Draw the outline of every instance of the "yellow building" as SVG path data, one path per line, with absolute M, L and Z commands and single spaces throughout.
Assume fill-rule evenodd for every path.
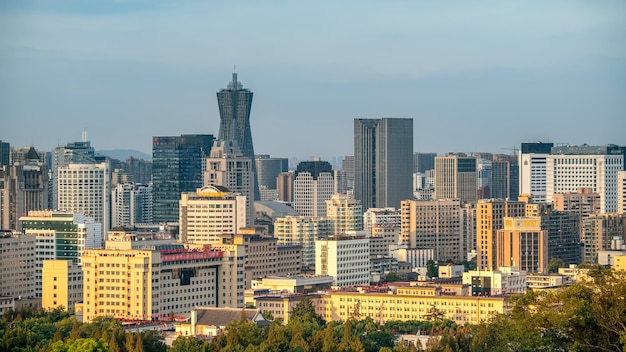
M 613 269 L 618 270 L 622 270 L 626 271 L 626 255 L 620 255 L 614 257 L 614 262 Z
M 148 250 L 88 250 L 83 255 L 83 311 L 84 321 L 90 321 L 99 316 L 107 316 L 135 320 L 159 319 L 186 312 L 199 305 L 217 307 L 243 307 L 243 264 L 245 260 L 245 250 L 236 246 L 224 246 L 220 249 L 205 247 L 187 249 L 182 245 L 170 245 Z
M 496 199 L 490 199 L 488 200 L 480 200 L 476 205 L 476 249 L 478 254 L 477 261 L 478 268 L 482 270 L 497 270 L 496 266 L 495 239 L 497 231 L 503 229 L 504 225 L 503 221 L 504 217 L 519 217 L 525 215 L 525 203 L 521 202 Z
M 425 321 L 435 312 L 443 313 L 444 317 L 460 324 L 477 324 L 488 319 L 494 315 L 505 312 L 506 301 L 504 297 L 481 297 L 446 295 L 441 295 L 441 291 L 438 287 L 412 286 L 399 288 L 394 291 L 380 290 L 374 290 L 367 292 L 359 289 L 353 292 L 341 291 L 332 291 L 325 298 L 326 309 L 325 314 L 326 321 L 346 320 L 356 314 L 361 319 L 369 317 L 382 324 L 388 321 L 398 320 L 402 321 L 415 320 Z
M 495 250 L 497 268 L 504 266 L 507 267 L 516 266 L 521 270 L 530 273 L 544 273 L 548 272 L 548 231 L 541 229 L 541 217 L 522 217 L 512 218 L 508 217 L 504 219 L 504 229 L 497 231 Z
M 256 308 L 263 312 L 267 312 L 271 313 L 274 319 L 281 318 L 284 324 L 289 323 L 291 313 L 296 306 L 305 299 L 310 299 L 314 307 L 317 314 L 323 317 L 325 313 L 325 302 L 324 297 L 320 294 L 308 294 L 304 295 L 292 294 L 282 294 L 278 295 L 263 295 L 255 298 L 255 304 Z
M 75 304 L 82 301 L 83 293 L 83 280 L 81 267 L 75 264 L 70 260 L 44 260 L 42 271 L 42 307 L 45 309 L 53 309 L 58 307 L 62 307 L 69 310 L 74 310 Z

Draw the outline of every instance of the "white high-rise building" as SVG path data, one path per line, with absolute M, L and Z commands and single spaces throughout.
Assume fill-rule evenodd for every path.
M 247 196 L 237 194 L 222 186 L 205 186 L 194 192 L 185 192 L 181 194 L 179 215 L 180 237 L 183 243 L 189 243 L 206 244 L 218 242 L 220 234 L 234 234 L 239 233 L 239 229 L 247 227 Z
M 57 185 L 58 197 L 56 204 L 56 209 L 61 211 L 84 214 L 93 218 L 96 223 L 102 224 L 102 238 L 110 227 L 110 216 L 109 211 L 110 207 L 109 172 L 109 167 L 107 162 L 102 162 L 97 164 L 87 163 L 83 164 L 73 163 L 58 168 L 55 181 Z
M 334 192 L 334 179 L 332 167 L 328 162 L 321 161 L 317 157 L 316 160 L 301 162 L 298 166 L 294 183 L 294 197 L 293 208 L 302 216 L 317 217 L 326 216 L 326 200 L 330 200 Z
M 575 192 L 580 187 L 592 188 L 593 192 L 600 194 L 600 213 L 616 213 L 618 209 L 618 172 L 624 169 L 624 154 L 613 154 L 607 146 L 584 146 L 553 147 L 551 154 L 546 157 L 546 202 L 552 202 L 552 198 L 555 193 Z
M 546 202 L 546 158 L 550 153 L 553 143 L 546 143 L 538 142 L 536 143 L 522 143 L 519 155 L 519 165 L 520 169 L 519 176 L 519 194 L 531 194 L 533 202 Z
M 617 200 L 618 205 L 617 214 L 626 214 L 626 171 L 618 171 L 618 181 L 617 192 L 618 202 Z
M 333 224 L 333 234 L 336 235 L 344 234 L 348 231 L 361 231 L 363 228 L 363 220 L 362 209 L 360 201 L 354 199 L 342 194 L 334 194 L 331 199 L 326 201 L 327 207 L 327 217 Z
M 255 176 L 253 170 L 253 165 L 254 161 L 247 157 L 244 157 L 237 142 L 233 140 L 223 141 L 217 139 L 214 143 L 209 156 L 206 160 L 206 170 L 204 174 L 204 185 L 224 186 L 232 192 L 241 194 L 246 196 L 246 226 L 252 226 L 254 219 L 254 202 Z
M 332 225 L 330 219 L 319 217 L 287 216 L 281 218 L 277 218 L 274 223 L 274 234 L 278 239 L 278 245 L 287 245 L 298 244 L 302 245 L 302 257 L 303 266 L 310 266 L 315 265 L 316 261 L 315 248 L 315 240 L 322 238 L 327 238 L 330 234 L 332 230 Z
M 333 277 L 333 284 L 340 287 L 362 285 L 369 285 L 370 281 L 370 245 L 368 237 L 337 236 L 333 236 L 326 239 L 315 240 L 316 258 L 316 266 L 315 264 L 316 275 L 329 275 Z
M 131 183 L 118 184 L 112 189 L 111 202 L 111 213 L 112 215 L 111 228 L 115 228 L 120 227 L 139 224 L 152 224 L 152 187 L 149 185 L 143 185 Z

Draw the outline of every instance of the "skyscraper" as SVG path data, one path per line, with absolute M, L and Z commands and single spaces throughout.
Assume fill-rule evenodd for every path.
M 214 140 L 213 135 L 183 135 L 168 137 L 153 137 L 153 219 L 154 223 L 173 222 L 179 221 L 179 202 L 182 192 L 192 192 L 203 185 L 204 162 L 210 151 Z
M 298 164 L 295 174 L 294 187 L 294 198 L 293 207 L 301 216 L 326 216 L 326 200 L 331 199 L 334 189 L 334 182 L 332 166 L 328 162 L 317 159 L 313 161 L 304 161 Z
M 413 172 L 420 173 L 424 173 L 428 170 L 434 169 L 434 160 L 438 153 L 413 153 L 414 168 Z
M 250 158 L 253 162 L 252 166 L 254 174 L 257 175 L 256 166 L 254 162 L 255 158 L 250 122 L 250 115 L 253 93 L 248 89 L 244 89 L 242 83 L 237 81 L 237 73 L 233 73 L 233 79 L 228 85 L 226 89 L 220 90 L 217 94 L 219 108 L 220 118 L 219 140 L 233 140 L 237 142 L 244 157 Z M 258 185 L 255 182 L 254 189 L 254 200 L 260 200 L 260 194 Z
M 522 143 L 519 158 L 520 171 L 519 172 L 519 194 L 531 194 L 534 202 L 546 202 L 546 157 L 550 153 L 553 143 L 546 143 L 538 142 L 536 143 Z
M 354 154 L 355 176 L 354 195 L 355 199 L 360 200 L 364 211 L 373 207 L 391 207 L 400 208 L 401 200 L 412 199 L 413 143 L 413 119 L 407 118 L 384 118 L 380 119 L 354 119 Z
M 477 198 L 477 161 L 475 157 L 469 157 L 463 154 L 449 154 L 445 156 L 437 156 L 435 159 L 435 195 L 437 199 L 451 198 L 455 199 L 459 199 L 463 202 L 476 202 Z

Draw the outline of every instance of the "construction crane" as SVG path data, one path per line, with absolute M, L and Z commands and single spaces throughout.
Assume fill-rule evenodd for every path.
M 513 148 L 502 148 L 500 149 L 507 150 L 511 150 L 513 151 L 513 155 L 516 155 L 517 156 L 519 148 L 518 148 L 515 146 L 511 147 Z

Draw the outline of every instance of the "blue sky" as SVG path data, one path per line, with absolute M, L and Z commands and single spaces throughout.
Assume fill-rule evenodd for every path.
M 414 150 L 427 152 L 476 151 L 504 152 L 522 142 L 539 140 L 575 144 L 626 144 L 626 1 L 346 1 L 342 2 L 252 1 L 226 2 L 182 1 L 62 1 L 0 1 L 0 139 L 18 147 L 32 144 L 44 150 L 79 139 L 84 128 L 96 149 L 135 149 L 151 153 L 151 136 L 218 132 L 219 117 L 215 93 L 228 84 L 235 64 L 241 81 L 255 93 L 251 118 L 255 152 L 279 157 L 329 158 L 353 152 L 353 118 L 406 117 L 414 118 Z

